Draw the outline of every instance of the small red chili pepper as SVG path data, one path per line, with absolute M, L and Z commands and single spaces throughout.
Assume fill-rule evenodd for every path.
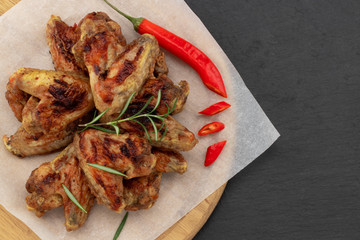
M 223 111 L 228 108 L 232 106 L 224 101 L 222 101 L 217 103 L 216 103 L 201 111 L 199 114 L 210 115 L 214 115 L 222 111 Z
M 208 124 L 207 124 L 200 129 L 198 133 L 199 136 L 202 136 L 210 134 L 221 131 L 222 130 L 226 127 L 225 126 L 223 123 L 219 122 L 213 122 Z
M 107 1 L 107 0 L 103 0 L 116 11 L 132 22 L 135 30 L 141 34 L 148 33 L 154 35 L 158 41 L 160 46 L 166 49 L 184 61 L 192 67 L 196 71 L 197 71 L 206 87 L 212 91 L 226 98 L 227 96 L 223 80 L 220 73 L 214 63 L 200 50 L 190 43 L 176 35 L 144 18 L 135 18 L 128 15 L 122 12 Z
M 204 164 L 206 167 L 210 165 L 217 159 L 224 147 L 226 143 L 226 139 L 225 141 L 223 141 L 216 143 L 212 145 L 207 148 L 206 158 Z

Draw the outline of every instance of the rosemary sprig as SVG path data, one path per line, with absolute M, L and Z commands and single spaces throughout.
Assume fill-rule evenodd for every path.
M 128 216 L 128 212 L 127 211 L 125 215 L 122 220 L 122 221 L 119 226 L 113 238 L 113 240 L 117 240 L 117 239 L 119 236 L 126 222 Z
M 142 118 L 147 118 L 151 124 L 154 131 L 155 141 L 161 141 L 164 137 L 167 131 L 167 128 L 165 120 L 167 116 L 171 114 L 175 109 L 177 102 L 177 97 L 175 100 L 173 105 L 171 109 L 165 102 L 167 109 L 167 113 L 160 115 L 155 114 L 156 109 L 159 107 L 161 99 L 161 90 L 159 90 L 157 100 L 155 105 L 153 109 L 149 112 L 144 112 L 154 97 L 150 97 L 143 107 L 139 111 L 133 115 L 129 117 L 125 118 L 121 118 L 127 110 L 130 104 L 136 93 L 137 92 L 133 92 L 127 101 L 118 117 L 113 121 L 105 123 L 97 123 L 98 121 L 110 108 L 107 109 L 100 114 L 94 117 L 89 123 L 78 125 L 85 128 L 80 131 L 81 132 L 89 128 L 92 128 L 111 133 L 115 133 L 119 136 L 120 130 L 118 124 L 122 122 L 131 121 L 138 123 L 144 130 L 146 138 L 151 142 L 150 135 L 147 128 L 137 119 Z M 154 120 L 160 120 L 162 123 L 160 128 L 158 129 Z M 161 138 L 159 140 L 159 133 L 162 129 L 163 131 Z M 111 126 L 114 130 L 103 127 L 105 126 Z
M 87 163 L 87 165 L 91 166 L 104 171 L 114 174 L 119 175 L 124 177 L 128 177 L 127 175 L 116 170 L 105 166 L 93 163 Z
M 71 201 L 77 206 L 84 212 L 87 213 L 87 212 L 78 201 L 68 188 L 63 184 L 62 185 L 62 186 L 65 192 Z

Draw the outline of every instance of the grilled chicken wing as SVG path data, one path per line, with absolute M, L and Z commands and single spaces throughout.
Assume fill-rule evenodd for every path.
M 94 203 L 94 197 L 91 193 L 85 178 L 84 174 L 79 166 L 79 162 L 74 151 L 73 145 L 70 145 L 65 149 L 51 162 L 44 163 L 32 172 L 26 184 L 26 190 L 30 193 L 26 198 L 27 207 L 30 211 L 34 211 L 37 216 L 40 217 L 47 211 L 64 205 L 65 217 L 65 224 L 67 231 L 75 230 L 85 223 L 89 212 Z M 64 191 L 62 184 L 64 184 L 71 192 L 88 213 L 85 213 L 72 202 Z
M 120 212 L 125 206 L 123 200 L 123 192 L 122 177 L 114 174 L 108 173 L 88 165 L 87 163 L 94 163 L 109 167 L 119 171 L 125 174 L 130 178 L 148 175 L 153 172 L 156 162 L 156 158 L 151 152 L 151 147 L 146 139 L 141 138 L 134 134 L 125 133 L 118 136 L 93 129 L 89 129 L 75 136 L 74 142 L 80 162 L 80 165 L 83 170 L 92 190 L 93 194 L 97 197 L 99 203 L 106 205 L 110 209 Z
M 90 77 L 90 81 L 96 108 L 102 112 L 109 108 L 111 109 L 106 113 L 102 119 L 104 121 L 108 121 L 114 119 L 121 111 L 127 100 L 133 92 L 138 92 L 147 79 L 153 74 L 156 56 L 159 54 L 159 47 L 155 38 L 151 35 L 145 34 L 136 40 L 129 44 L 122 54 L 118 58 L 108 69 L 103 69 L 98 55 L 104 54 L 104 48 L 102 42 L 105 37 L 101 33 L 94 36 L 88 40 L 86 45 L 90 50 L 84 53 L 85 63 L 88 69 Z
M 86 81 L 82 76 L 65 72 L 60 72 L 21 68 L 10 77 L 7 87 L 6 97 L 17 118 L 22 121 L 22 125 L 15 135 L 10 137 L 4 136 L 3 139 L 7 148 L 15 154 L 22 157 L 37 154 L 41 154 L 53 151 L 63 147 L 70 143 L 76 126 L 76 122 L 92 109 L 94 105 L 89 84 Z M 15 100 L 19 97 L 20 101 Z
M 59 71 L 63 71 L 74 72 L 86 75 L 87 71 L 86 67 L 80 63 L 77 63 L 74 55 L 72 52 L 72 48 L 77 41 L 78 41 L 80 37 L 79 30 L 78 32 L 76 24 L 72 27 L 63 22 L 60 17 L 52 15 L 50 19 L 47 24 L 46 33 L 46 37 L 49 48 L 52 58 L 55 69 Z

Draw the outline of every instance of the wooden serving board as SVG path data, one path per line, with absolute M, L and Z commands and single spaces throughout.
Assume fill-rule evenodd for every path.
M 157 240 L 187 240 L 192 239 L 201 228 L 207 220 L 217 204 L 227 184 L 225 184 L 203 201 L 175 224 L 157 238 Z M 7 211 L 1 204 L 0 207 L 0 239 L 15 240 L 39 240 L 40 238 L 28 227 L 20 220 Z M 4 13 L 21 0 L 1 0 L 0 5 L 0 16 Z

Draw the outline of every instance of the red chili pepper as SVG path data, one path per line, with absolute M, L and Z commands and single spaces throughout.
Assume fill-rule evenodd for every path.
M 226 143 L 226 140 L 214 144 L 208 147 L 206 155 L 206 158 L 204 164 L 206 167 L 210 165 L 217 159 L 224 147 Z
M 231 105 L 223 101 L 216 103 L 201 111 L 199 114 L 210 115 L 214 115 L 222 111 L 223 111 L 231 106 Z
M 190 43 L 176 35 L 144 18 L 135 18 L 128 15 L 122 12 L 107 1 L 107 0 L 103 0 L 116 11 L 132 22 L 135 30 L 141 34 L 148 33 L 154 35 L 158 41 L 159 45 L 171 52 L 191 66 L 195 70 L 197 71 L 206 87 L 212 91 L 226 98 L 227 95 L 222 77 L 215 65 L 203 52 Z
M 219 122 L 213 122 L 208 124 L 207 124 L 200 129 L 198 133 L 199 136 L 202 136 L 210 134 L 221 131 L 222 130 L 226 127 L 225 126 L 223 123 Z

